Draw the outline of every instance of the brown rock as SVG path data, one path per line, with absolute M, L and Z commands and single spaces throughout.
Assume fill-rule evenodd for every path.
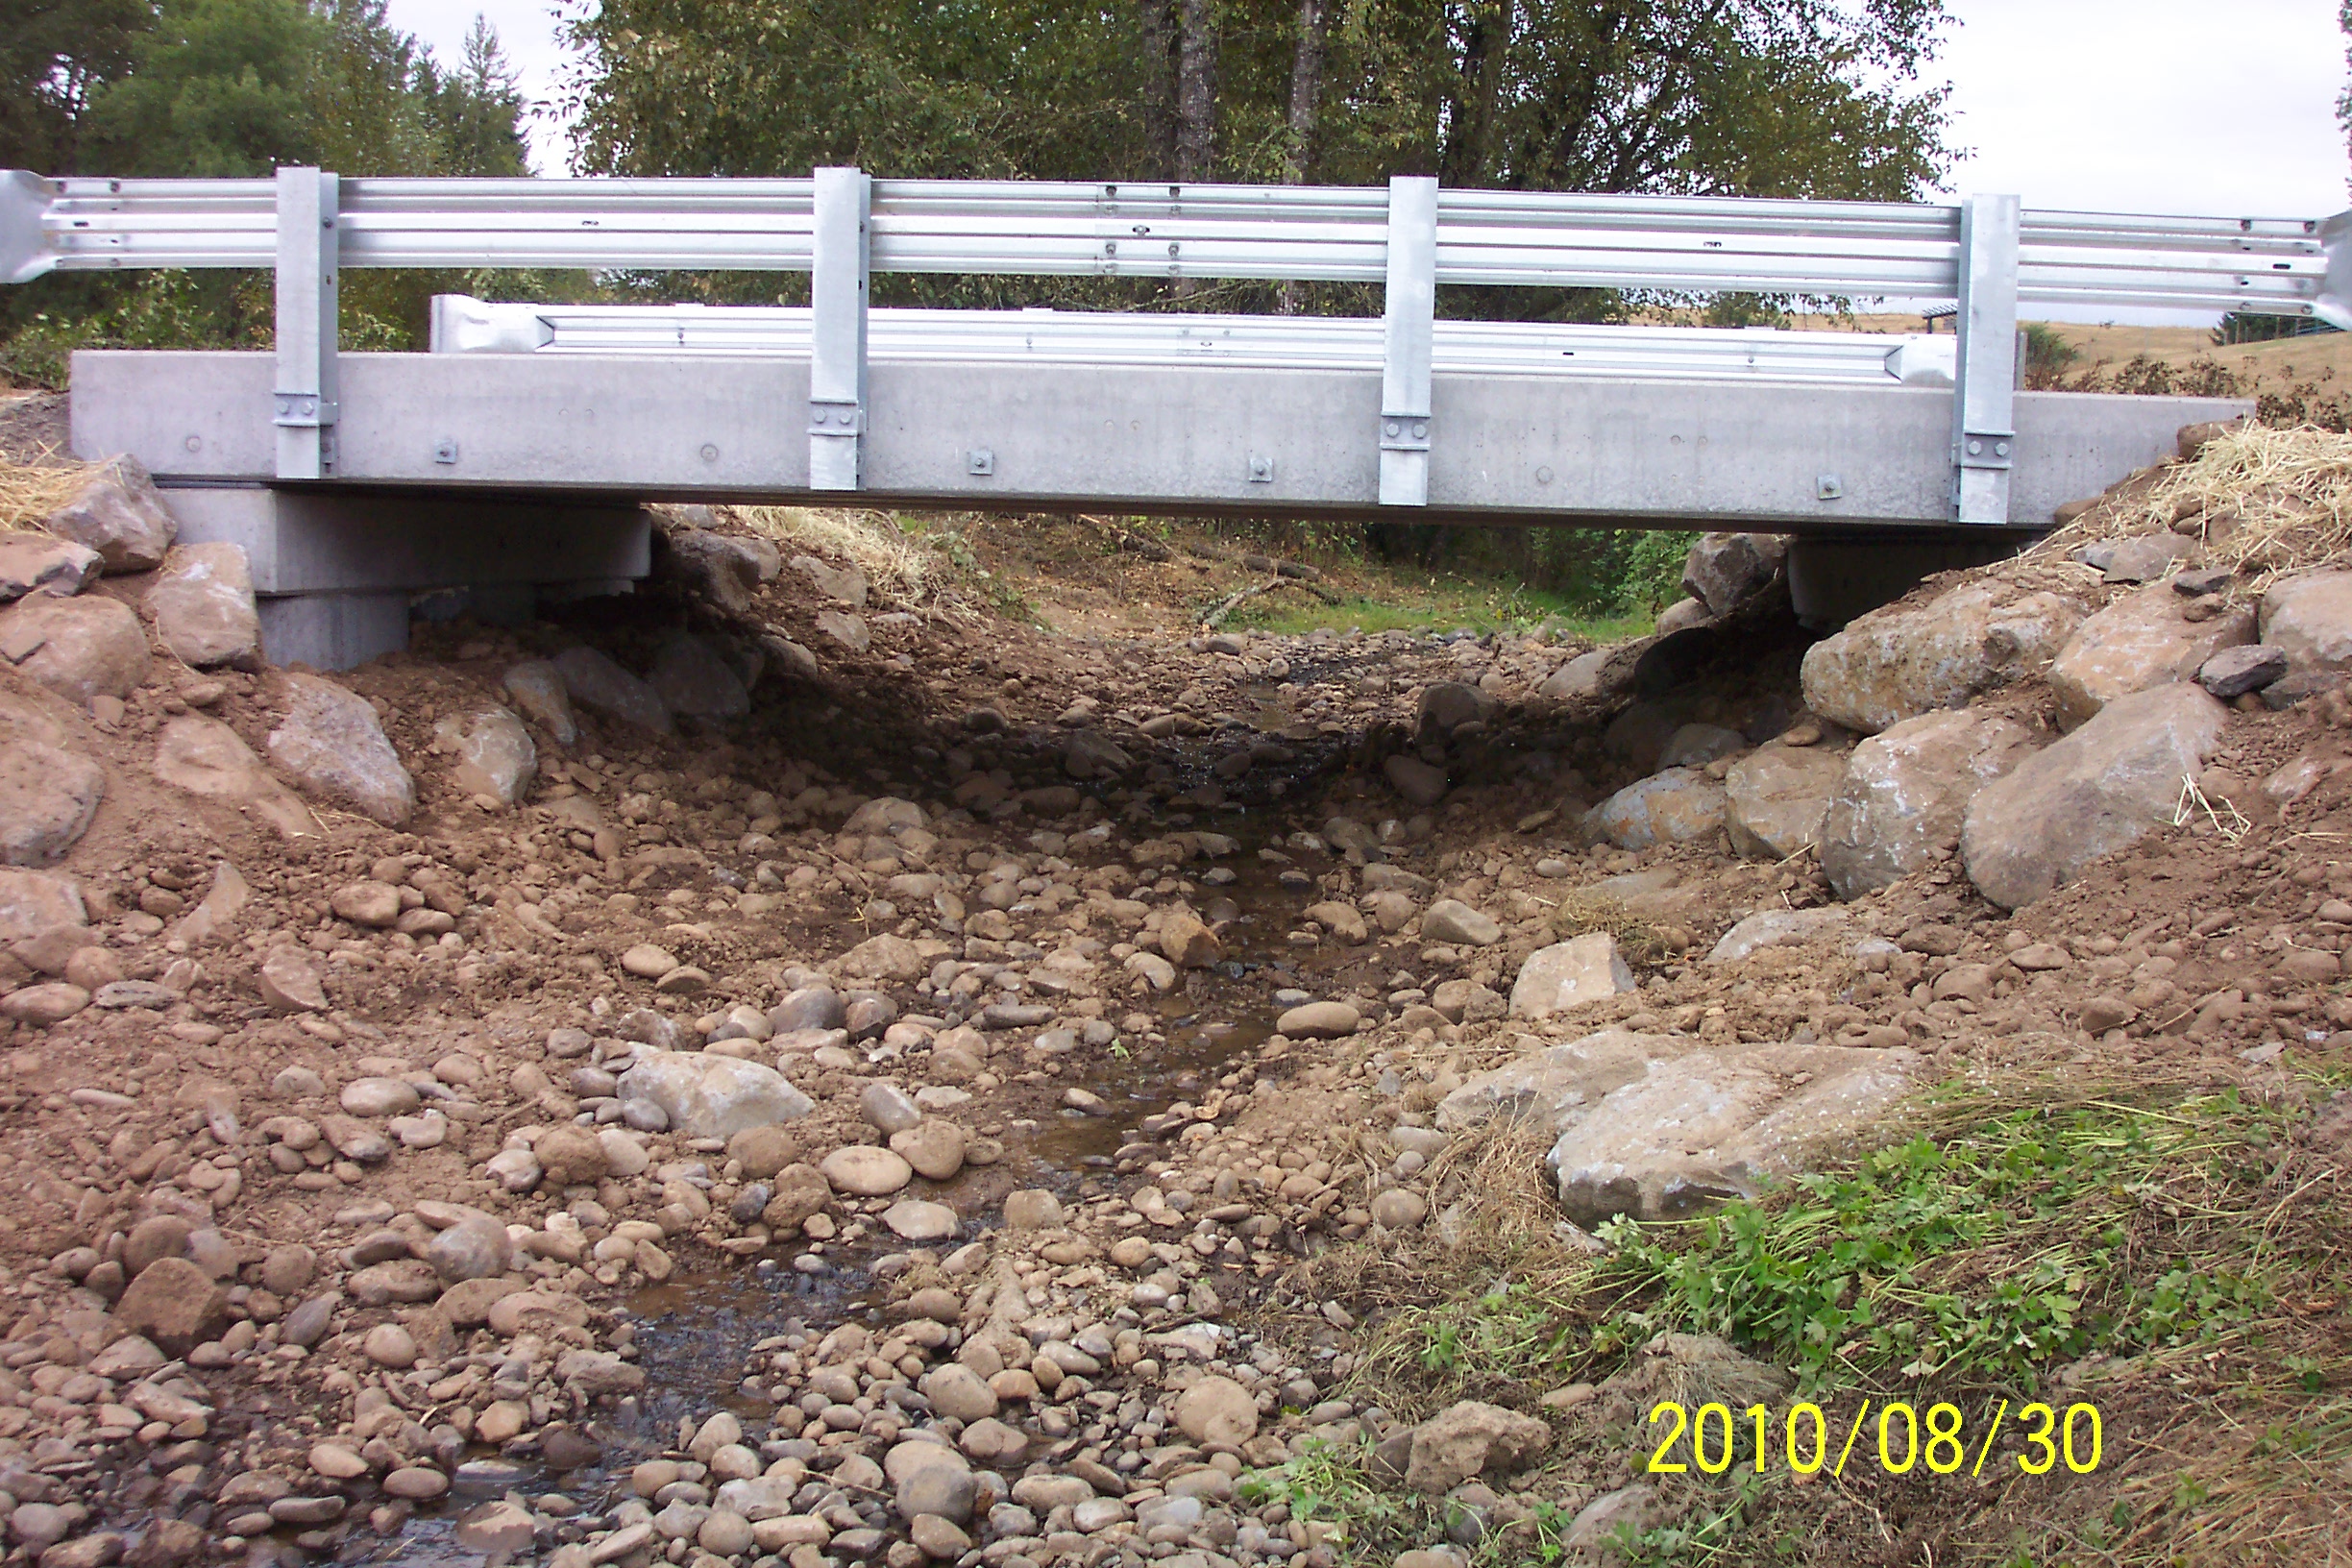
M 764 1125 L 744 1130 L 728 1140 L 726 1158 L 740 1164 L 746 1176 L 757 1180 L 767 1180 L 797 1162 L 801 1151 L 798 1139 L 782 1125 Z
M 1688 842 L 1713 832 L 1723 824 L 1726 799 L 1723 787 L 1700 771 L 1678 767 L 1647 777 L 1619 791 L 1589 811 L 1582 820 L 1583 830 L 1592 838 L 1605 839 L 1621 848 L 1639 849 L 1662 844 Z
M 1731 766 L 1724 780 L 1724 823 L 1733 847 L 1748 858 L 1784 860 L 1820 842 L 1823 820 L 1846 772 L 1844 757 L 1822 749 L 1766 747 Z
M 36 1027 L 48 1027 L 77 1015 L 89 1005 L 91 997 L 88 991 L 67 982 L 58 981 L 25 987 L 0 997 L 0 1017 Z
M 350 690 L 317 675 L 295 674 L 285 675 L 286 716 L 267 738 L 270 759 L 310 793 L 391 827 L 406 822 L 415 806 L 413 781 L 386 738 L 372 705 Z
M 96 551 L 110 573 L 148 571 L 161 564 L 176 537 L 177 525 L 141 463 L 135 456 L 119 455 L 93 471 L 81 494 L 44 520 L 47 532 Z
M 154 771 L 160 780 L 195 795 L 226 800 L 256 815 L 287 838 L 317 834 L 318 821 L 227 724 L 200 715 L 186 714 L 168 719 L 159 735 Z
M 2190 601 L 2162 582 L 2121 598 L 2080 624 L 2058 655 L 2046 676 L 2070 726 L 2084 722 L 2116 698 L 2161 685 L 2193 679 L 2206 660 L 2221 649 L 2253 641 L 2254 615 L 2243 607 L 2199 622 L 2184 621 L 2182 611 Z
M 2052 592 L 2019 593 L 1997 579 L 1970 583 L 1923 601 L 1909 601 L 1872 612 L 1808 649 L 1801 666 L 1806 704 L 1814 713 L 1853 729 L 1874 734 L 1906 718 L 1964 705 L 1971 697 L 2029 675 L 2054 656 L 2085 616 L 2084 605 Z
M 1206 968 L 1220 961 L 1223 955 L 1221 943 L 1208 925 L 1189 910 L 1179 907 L 1169 909 L 1164 917 L 1158 938 L 1161 950 L 1170 962 L 1180 968 Z
M 1178 1428 L 1196 1442 L 1238 1446 L 1257 1434 L 1259 1416 L 1255 1396 L 1233 1379 L 1211 1375 L 1188 1386 L 1176 1400 L 1174 1414 Z
M 576 1125 L 565 1124 L 543 1133 L 531 1149 L 549 1178 L 561 1188 L 592 1183 L 610 1173 L 609 1160 L 604 1147 L 593 1133 Z
M 775 1173 L 772 1186 L 772 1196 L 762 1214 L 762 1221 L 776 1230 L 795 1230 L 815 1214 L 831 1206 L 832 1189 L 824 1175 L 812 1164 L 795 1164 L 783 1167 Z
M 113 600 L 93 595 L 67 599 L 37 594 L 0 614 L 0 658 L 69 701 L 86 704 L 96 696 L 126 698 L 147 680 L 153 666 L 145 633 L 133 610 Z
M 249 669 L 258 667 L 261 651 L 259 624 L 249 564 L 243 548 L 232 542 L 208 542 L 176 548 L 147 594 L 144 603 L 166 649 L 184 664 L 201 669 L 229 665 Z
M 437 747 L 454 758 L 451 782 L 467 796 L 484 796 L 512 806 L 527 787 L 537 766 L 536 747 L 520 718 L 505 708 L 496 707 L 467 715 L 450 715 L 438 720 L 433 730 Z M 556 680 L 552 694 L 560 699 L 563 690 Z M 507 673 L 510 685 L 516 672 Z
M 61 874 L 0 867 L 0 943 L 12 943 L 32 939 L 61 927 L 81 927 L 86 923 L 86 912 L 77 883 Z
M 2220 737 L 2227 710 L 2193 683 L 2178 683 L 2133 694 L 2110 702 L 2079 729 L 1980 791 L 1970 804 L 1960 845 L 1970 877 L 1986 897 L 2005 908 L 2018 908 L 2070 881 L 2091 862 L 2138 840 L 2172 811 L 2187 777 L 2194 777 Z
M 307 959 L 294 949 L 281 948 L 270 953 L 261 966 L 258 977 L 259 990 L 265 1002 L 282 1012 L 324 1012 L 328 1004 L 319 977 Z
M 1466 1401 L 1454 1406 L 1413 1431 L 1405 1485 L 1426 1496 L 1440 1496 L 1466 1482 L 1485 1474 L 1505 1474 L 1524 1467 L 1544 1453 L 1552 1434 L 1546 1422 L 1482 1402 Z
M 218 1337 L 228 1324 L 228 1294 L 204 1269 L 184 1258 L 166 1257 L 155 1261 L 134 1280 L 114 1309 L 114 1315 L 133 1333 L 143 1335 L 171 1356 L 184 1356 L 197 1345 Z
M 365 927 L 387 928 L 394 924 L 402 912 L 401 889 L 387 883 L 371 880 L 363 880 L 335 889 L 330 898 L 330 907 L 338 918 Z
M 99 576 L 102 561 L 97 552 L 80 544 L 36 531 L 0 531 L 0 603 L 38 592 L 60 597 L 72 597 Z

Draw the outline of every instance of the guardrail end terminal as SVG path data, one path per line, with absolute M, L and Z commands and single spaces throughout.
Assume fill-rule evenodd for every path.
M 2328 263 L 2321 295 L 2313 303 L 2315 315 L 2340 330 L 2352 331 L 2352 209 L 2325 218 L 2318 229 Z
M 53 182 L 27 170 L 0 170 L 0 281 L 12 284 L 28 282 L 51 271 L 56 260 L 46 242 L 42 220 L 57 190 Z

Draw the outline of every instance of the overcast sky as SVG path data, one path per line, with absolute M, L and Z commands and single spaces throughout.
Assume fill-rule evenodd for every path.
M 1952 191 L 2015 192 L 2030 207 L 2234 216 L 2318 216 L 2346 208 L 2348 159 L 2334 106 L 2345 80 L 2344 40 L 2337 29 L 2334 0 L 1950 0 L 1960 21 L 1931 74 L 1953 84 L 1954 141 L 1970 152 L 1949 182 Z M 497 27 L 534 101 L 552 103 L 563 62 L 551 0 L 389 0 L 393 24 L 419 35 L 446 64 L 462 59 L 462 39 L 478 11 Z M 550 117 L 534 122 L 532 141 L 539 173 L 566 173 L 569 143 Z

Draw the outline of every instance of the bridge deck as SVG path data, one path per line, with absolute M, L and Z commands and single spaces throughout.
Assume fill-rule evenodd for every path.
M 1383 413 L 1380 373 L 1191 364 L 1180 367 L 879 361 L 870 365 L 860 489 L 853 496 L 810 484 L 808 361 L 771 356 L 345 355 L 331 490 L 381 489 L 633 500 L 772 501 L 935 508 L 1400 518 L 1380 504 L 1379 451 L 1361 437 Z M 1910 386 L 1445 374 L 1433 376 L 1428 505 L 1402 513 L 1409 521 L 1907 532 L 1950 527 L 1952 391 Z M 132 452 L 167 486 L 274 485 L 278 432 L 270 420 L 273 358 L 264 353 L 85 352 L 74 356 L 72 438 L 77 454 Z M 2247 412 L 2242 400 L 2019 393 L 2008 526 L 2046 527 L 2051 509 L 2168 454 L 2180 425 Z

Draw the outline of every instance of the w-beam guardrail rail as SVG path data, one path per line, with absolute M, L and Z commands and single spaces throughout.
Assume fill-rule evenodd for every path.
M 844 499 L 888 505 L 1760 527 L 1799 532 L 2046 526 L 2051 508 L 2161 456 L 2180 424 L 2245 411 L 2243 402 L 2020 392 L 2020 307 L 2273 312 L 2352 326 L 2352 213 L 2321 219 L 2177 218 L 2023 210 L 2015 196 L 1978 195 L 1946 206 L 1455 190 L 1405 177 L 1384 188 L 893 181 L 840 167 L 784 180 L 401 180 L 282 168 L 273 180 L 158 181 L 0 176 L 0 279 L 143 267 L 273 268 L 277 298 L 275 353 L 83 352 L 73 358 L 73 444 L 82 455 L 127 450 L 180 489 L 263 488 L 322 498 L 395 490 L 602 500 Z M 336 282 L 344 267 L 805 270 L 812 303 L 801 308 L 505 305 L 440 298 L 429 355 L 338 354 Z M 1438 321 L 1440 284 L 1951 303 L 1950 337 Z M 870 309 L 873 273 L 1362 282 L 1384 289 L 1379 319 L 1129 312 Z

